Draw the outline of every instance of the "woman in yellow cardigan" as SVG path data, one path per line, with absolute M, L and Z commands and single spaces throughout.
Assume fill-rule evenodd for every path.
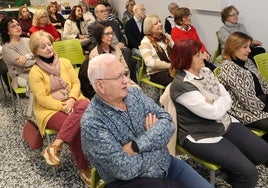
M 54 39 L 50 34 L 43 31 L 39 31 L 32 34 L 30 40 L 30 47 L 36 59 L 36 65 L 33 66 L 29 74 L 29 81 L 31 90 L 34 95 L 34 112 L 36 119 L 36 121 L 42 135 L 44 135 L 45 128 L 49 128 L 58 131 L 57 137 L 54 142 L 45 149 L 42 154 L 48 165 L 59 165 L 60 161 L 59 156 L 61 147 L 64 142 L 68 144 L 78 169 L 80 177 L 89 188 L 90 186 L 90 173 L 89 164 L 83 153 L 81 146 L 80 119 L 89 102 L 80 92 L 80 82 L 69 60 L 62 58 L 58 58 L 53 49 L 52 43 Z

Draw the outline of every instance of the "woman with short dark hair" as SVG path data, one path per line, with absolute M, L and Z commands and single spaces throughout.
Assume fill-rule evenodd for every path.
M 225 44 L 228 37 L 228 36 L 234 32 L 242 32 L 246 34 L 248 34 L 244 25 L 238 22 L 238 20 L 239 12 L 235 6 L 231 5 L 229 6 L 224 8 L 221 13 L 221 18 L 224 25 L 219 29 L 218 36 L 221 46 L 221 50 L 223 54 Z M 251 51 L 249 55 L 249 58 L 254 61 L 253 57 L 258 54 L 263 53 L 265 53 L 265 50 L 262 46 L 261 48 L 262 43 L 261 42 L 257 40 L 253 40 L 250 47 Z
M 3 44 L 2 55 L 4 61 L 7 65 L 9 74 L 12 79 L 12 88 L 25 87 L 27 86 L 28 76 L 30 69 L 35 63 L 32 53 L 29 46 L 29 38 L 21 37 L 22 29 L 19 23 L 16 19 L 8 17 L 4 17 L 0 25 L 0 30 Z

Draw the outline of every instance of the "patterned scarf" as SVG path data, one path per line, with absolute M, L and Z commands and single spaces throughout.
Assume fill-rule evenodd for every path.
M 58 57 L 55 53 L 54 55 L 54 59 L 52 63 L 50 64 L 47 63 L 43 61 L 38 57 L 36 57 L 36 60 L 37 64 L 41 69 L 49 74 L 50 74 L 50 85 L 51 93 L 53 98 L 61 101 L 64 100 L 68 99 L 70 89 L 68 85 L 60 76 L 60 65 Z
M 151 35 L 147 35 L 148 38 L 152 44 L 155 49 L 157 54 L 161 61 L 164 61 L 169 63 L 170 61 L 170 60 L 165 51 L 157 42 L 162 42 L 166 44 L 167 46 L 167 51 L 168 55 L 170 54 L 171 50 L 170 46 L 169 45 L 170 42 L 168 38 L 163 34 L 161 34 L 160 38 L 156 38 Z

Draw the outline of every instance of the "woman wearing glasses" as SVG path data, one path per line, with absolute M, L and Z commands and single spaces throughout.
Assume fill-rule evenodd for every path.
M 7 17 L 2 20 L 0 27 L 1 34 L 3 45 L 2 52 L 2 56 L 4 61 L 7 65 L 9 74 L 12 79 L 12 88 L 23 87 L 27 87 L 28 75 L 30 69 L 35 63 L 34 59 L 29 46 L 29 38 L 20 37 L 22 33 L 22 28 L 17 20 L 12 18 Z
M 199 41 L 202 45 L 202 47 L 201 51 L 202 51 L 205 64 L 205 66 L 211 69 L 212 70 L 214 70 L 215 66 L 210 61 L 211 56 L 210 55 L 207 50 L 205 46 L 201 41 L 197 32 L 197 31 L 193 25 L 192 26 L 191 17 L 192 15 L 190 9 L 189 9 L 185 7 L 181 7 L 179 8 L 178 8 L 174 15 L 174 19 L 176 26 L 172 29 L 171 34 L 171 36 L 174 42 L 185 39 L 191 39 Z
M 56 166 L 60 165 L 61 158 L 60 157 L 60 153 L 63 143 L 66 143 L 69 147 L 79 172 L 80 177 L 87 187 L 90 187 L 90 174 L 89 163 L 83 153 L 81 146 L 80 121 L 82 114 L 89 104 L 89 100 L 82 95 L 80 91 L 80 82 L 74 69 L 69 60 L 62 58 L 58 58 L 53 49 L 53 37 L 48 33 L 43 31 L 39 31 L 32 34 L 30 38 L 30 47 L 35 57 L 36 63 L 32 68 L 29 74 L 29 81 L 31 90 L 34 96 L 34 112 L 37 124 L 42 135 L 44 135 L 46 127 L 58 131 L 57 136 L 51 145 L 49 145 L 43 150 L 42 155 L 46 161 L 47 165 Z
M 248 34 L 243 24 L 239 23 L 238 20 L 239 11 L 232 5 L 227 7 L 226 7 L 222 10 L 221 15 L 221 19 L 224 25 L 221 27 L 218 33 L 218 37 L 221 45 L 221 52 L 223 53 L 224 48 L 226 41 L 230 34 L 231 34 L 235 32 L 241 32 L 247 34 Z M 265 53 L 265 50 L 262 46 L 261 48 L 262 43 L 261 42 L 257 40 L 253 40 L 250 48 L 251 50 L 251 54 L 250 52 L 249 57 L 252 61 L 254 56 L 261 53 Z
M 93 33 L 97 43 L 96 47 L 92 49 L 89 55 L 89 59 L 91 59 L 94 57 L 104 53 L 110 53 L 116 56 L 116 57 L 124 66 L 126 71 L 129 71 L 128 67 L 121 51 L 120 48 L 115 45 L 111 45 L 114 39 L 114 33 L 111 26 L 106 22 L 101 22 L 103 23 L 98 23 L 96 24 L 94 29 L 94 33 Z M 95 93 L 91 85 L 90 84 L 87 73 L 88 63 L 88 61 L 85 61 L 80 68 L 79 74 L 79 78 L 81 83 L 81 88 L 82 92 L 86 97 L 91 98 Z

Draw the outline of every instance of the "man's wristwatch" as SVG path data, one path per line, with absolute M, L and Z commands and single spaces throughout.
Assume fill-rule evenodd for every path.
M 132 141 L 131 146 L 134 152 L 139 153 L 139 148 L 136 142 L 134 141 Z

